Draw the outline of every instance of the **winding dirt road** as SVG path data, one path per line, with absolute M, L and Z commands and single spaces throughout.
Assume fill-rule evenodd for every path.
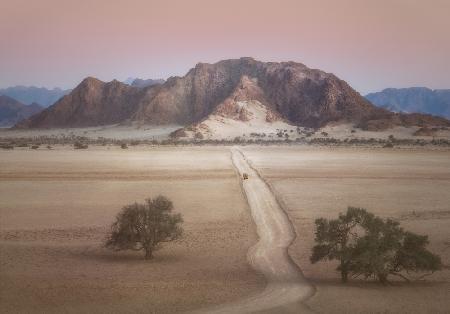
M 248 259 L 253 268 L 264 275 L 267 281 L 267 286 L 261 293 L 230 304 L 226 304 L 213 308 L 196 311 L 196 313 L 212 313 L 216 314 L 231 313 L 315 313 L 306 306 L 302 302 L 314 293 L 314 289 L 305 279 L 300 269 L 293 261 L 288 253 L 288 248 L 294 240 L 296 235 L 290 220 L 280 206 L 271 190 L 239 149 L 234 147 L 231 150 L 231 157 L 234 165 L 242 179 L 244 173 L 248 173 L 249 179 L 241 182 L 250 207 L 252 216 L 257 228 L 259 242 L 248 251 Z

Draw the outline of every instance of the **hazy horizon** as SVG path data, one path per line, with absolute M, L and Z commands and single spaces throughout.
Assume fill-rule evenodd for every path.
M 255 0 L 218 2 L 203 0 L 161 2 L 140 0 L 116 1 L 97 0 L 92 2 L 43 0 L 30 3 L 24 0 L 4 1 L 0 2 L 1 36 L 6 43 L 0 52 L 0 89 L 17 85 L 44 87 L 74 88 L 84 77 L 93 76 L 105 81 L 116 79 L 122 81 L 130 77 L 159 79 L 183 75 L 198 62 L 214 63 L 221 60 L 249 56 L 262 61 L 294 61 L 335 74 L 363 94 L 391 87 L 397 88 L 422 86 L 434 89 L 450 88 L 450 40 L 447 33 L 450 28 L 450 1 L 441 0 L 427 1 L 389 0 L 375 1 L 319 1 L 285 0 L 260 2 Z

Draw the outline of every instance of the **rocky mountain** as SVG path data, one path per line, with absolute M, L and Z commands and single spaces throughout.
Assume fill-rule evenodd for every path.
M 44 109 L 43 107 L 36 103 L 33 103 L 29 105 L 26 105 L 10 97 L 4 95 L 0 95 L 0 127 L 10 127 L 12 126 L 21 120 L 28 118 L 33 115 L 38 113 Z
M 365 97 L 374 104 L 392 111 L 401 112 L 420 112 L 450 118 L 450 89 L 434 90 L 423 87 L 413 87 L 398 89 L 392 88 L 384 89 L 383 91 L 369 94 L 365 96 Z
M 92 77 L 88 77 L 81 82 L 71 93 L 63 97 L 53 105 L 43 111 L 38 115 L 32 117 L 17 124 L 17 127 L 28 128 L 84 127 L 89 126 L 113 124 L 120 123 L 130 119 L 132 115 L 136 110 L 141 90 L 115 80 L 111 82 L 106 83 Z
M 71 93 L 40 114 L 18 125 L 20 127 L 70 127 L 117 123 L 130 120 L 143 124 L 172 124 L 191 125 L 207 119 L 210 115 L 231 114 L 237 110 L 247 110 L 243 103 L 256 105 L 270 116 L 279 117 L 290 124 L 311 127 L 321 127 L 330 122 L 350 122 L 362 128 L 374 130 L 383 129 L 398 125 L 406 126 L 419 124 L 442 125 L 449 125 L 450 121 L 424 115 L 410 115 L 396 114 L 382 108 L 376 107 L 354 90 L 345 82 L 334 75 L 320 70 L 311 69 L 300 63 L 288 62 L 277 63 L 273 62 L 264 63 L 250 58 L 223 60 L 214 64 L 199 63 L 184 76 L 169 78 L 165 83 L 139 88 L 115 81 L 107 83 L 91 78 L 86 79 Z M 240 113 L 235 118 L 241 119 L 246 115 Z
M 292 125 L 275 110 L 271 107 L 262 90 L 258 85 L 256 79 L 252 79 L 244 75 L 231 95 L 216 107 L 213 112 L 204 119 L 199 122 L 185 128 L 184 131 L 178 131 L 171 136 L 174 137 L 188 137 L 192 138 L 197 137 L 212 139 L 233 139 L 244 134 L 273 134 L 278 132 L 278 130 L 289 130 L 296 131 L 296 126 Z
M 3 89 L 0 89 L 0 95 L 5 95 L 15 99 L 24 104 L 31 105 L 29 104 L 36 103 L 43 105 L 41 106 L 47 107 L 51 105 L 63 96 L 71 92 L 71 90 L 63 90 L 59 88 L 50 89 L 44 88 L 40 88 L 32 86 L 29 87 L 25 86 L 16 86 Z

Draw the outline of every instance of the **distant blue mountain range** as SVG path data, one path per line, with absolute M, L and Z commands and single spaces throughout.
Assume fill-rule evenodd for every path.
M 37 103 L 44 107 L 48 107 L 54 103 L 63 96 L 71 92 L 71 89 L 63 90 L 59 88 L 50 89 L 44 88 L 40 88 L 32 86 L 16 86 L 7 88 L 3 89 L 0 89 L 0 95 L 4 95 L 13 98 L 18 101 L 24 104 L 29 105 L 33 103 Z
M 365 96 L 365 97 L 375 105 L 385 108 L 392 111 L 401 112 L 418 112 L 441 116 L 450 119 L 450 89 L 431 90 L 431 89 L 423 87 L 414 87 L 410 88 L 399 88 L 401 89 L 391 88 L 385 89 L 380 92 L 371 93 Z

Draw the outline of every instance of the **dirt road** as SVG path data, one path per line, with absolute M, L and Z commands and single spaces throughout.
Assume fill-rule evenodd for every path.
M 298 266 L 293 261 L 288 253 L 288 248 L 294 240 L 296 235 L 290 220 L 280 206 L 271 190 L 238 148 L 231 148 L 231 155 L 232 161 L 242 179 L 244 173 L 248 174 L 249 179 L 242 181 L 242 186 L 250 206 L 253 219 L 256 225 L 259 238 L 259 242 L 248 251 L 248 259 L 253 268 L 264 275 L 267 281 L 267 286 L 261 293 L 239 301 L 214 308 L 202 310 L 196 313 L 314 313 L 301 302 L 314 293 L 314 288 L 307 282 Z

